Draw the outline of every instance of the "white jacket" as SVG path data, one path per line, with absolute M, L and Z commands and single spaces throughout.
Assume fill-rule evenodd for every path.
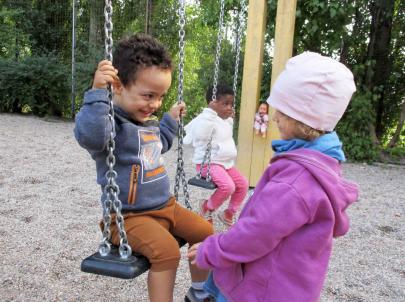
M 229 118 L 225 120 L 219 117 L 215 111 L 209 108 L 205 108 L 201 113 L 188 124 L 185 127 L 186 135 L 183 140 L 184 144 L 191 144 L 194 148 L 193 163 L 198 164 L 202 163 L 210 137 L 213 134 L 211 154 L 211 163 L 220 164 L 226 169 L 228 169 L 234 166 L 237 153 L 236 146 L 233 137 L 233 119 Z

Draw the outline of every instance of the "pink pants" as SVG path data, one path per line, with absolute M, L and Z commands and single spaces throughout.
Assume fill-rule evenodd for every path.
M 218 208 L 230 197 L 230 201 L 227 209 L 230 213 L 235 214 L 238 210 L 244 199 L 248 190 L 248 181 L 234 166 L 229 169 L 225 169 L 222 165 L 216 164 L 210 164 L 210 174 L 213 182 L 217 185 L 217 189 L 211 196 L 208 200 L 207 205 L 210 210 L 215 210 Z M 205 165 L 202 171 L 202 176 L 206 177 L 207 169 Z M 198 164 L 196 167 L 198 172 L 200 171 L 201 165 Z

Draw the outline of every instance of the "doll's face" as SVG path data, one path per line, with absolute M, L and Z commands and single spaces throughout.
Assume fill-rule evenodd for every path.
M 268 106 L 266 104 L 262 103 L 259 107 L 258 111 L 260 115 L 263 115 L 268 113 Z

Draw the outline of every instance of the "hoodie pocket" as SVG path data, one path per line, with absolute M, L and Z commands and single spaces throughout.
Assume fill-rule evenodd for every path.
M 140 166 L 135 164 L 133 165 L 132 165 L 130 177 L 129 189 L 128 198 L 128 204 L 133 205 L 135 204 L 136 198 L 137 189 L 139 172 L 140 170 Z

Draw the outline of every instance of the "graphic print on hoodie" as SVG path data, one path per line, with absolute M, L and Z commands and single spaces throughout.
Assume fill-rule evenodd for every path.
M 166 176 L 165 171 L 163 164 L 164 161 L 161 155 L 162 151 L 162 144 L 159 138 L 156 133 L 150 130 L 139 129 L 139 146 L 142 146 L 139 150 L 139 158 L 141 159 L 142 167 L 142 176 L 141 183 L 147 183 L 151 181 L 154 181 Z

